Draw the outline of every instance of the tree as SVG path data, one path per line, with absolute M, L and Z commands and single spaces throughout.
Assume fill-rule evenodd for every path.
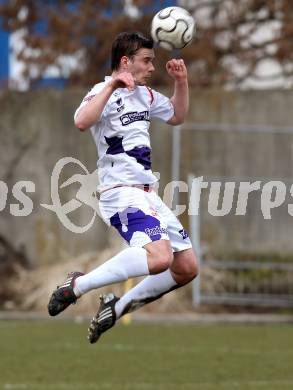
M 293 79 L 292 51 L 293 27 L 293 3 L 288 0 L 196 0 L 181 2 L 195 17 L 197 28 L 196 37 L 192 44 L 179 53 L 171 53 L 159 48 L 156 53 L 156 63 L 157 71 L 153 80 L 154 84 L 165 84 L 169 78 L 164 70 L 166 61 L 175 54 L 184 58 L 190 70 L 190 81 L 192 85 L 199 87 L 224 86 L 228 87 L 249 86 L 249 82 L 282 80 L 289 82 Z M 67 84 L 89 86 L 102 79 L 105 73 L 109 73 L 109 56 L 112 40 L 117 33 L 127 30 L 139 30 L 148 35 L 152 14 L 165 6 L 164 2 L 143 0 L 133 1 L 143 16 L 136 19 L 130 18 L 124 11 L 124 1 L 74 0 L 70 1 L 60 0 L 42 2 L 34 0 L 14 0 L 0 7 L 3 28 L 10 31 L 23 31 L 25 46 L 19 53 L 19 57 L 25 64 L 25 74 L 34 82 L 39 79 L 48 67 L 54 65 L 67 80 Z M 268 66 L 270 70 L 267 75 L 263 72 Z
M 240 0 L 236 1 L 228 0 L 200 0 L 195 2 L 192 10 L 198 23 L 198 30 L 197 39 L 193 46 L 186 49 L 186 55 L 196 70 L 195 83 L 197 78 L 200 85 L 216 85 L 245 86 L 249 82 L 281 80 L 292 82 L 292 52 L 293 26 L 292 22 L 293 10 L 293 3 L 288 0 Z M 269 68 L 266 72 L 265 67 Z

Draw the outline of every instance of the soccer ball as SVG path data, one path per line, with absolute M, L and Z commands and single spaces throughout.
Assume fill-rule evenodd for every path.
M 183 8 L 174 6 L 165 8 L 160 11 L 153 17 L 151 25 L 151 33 L 153 40 L 157 43 L 162 47 L 168 50 L 177 49 L 181 49 L 188 45 L 192 40 L 194 35 L 195 27 L 195 23 L 193 18 L 189 12 Z

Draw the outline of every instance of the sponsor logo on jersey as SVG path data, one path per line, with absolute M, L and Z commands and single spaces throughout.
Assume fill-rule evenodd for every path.
M 152 228 L 147 228 L 145 229 L 145 233 L 150 237 L 157 235 L 163 234 L 167 234 L 167 229 L 163 228 L 160 226 L 156 226 Z
M 150 120 L 149 111 L 145 111 L 139 112 L 135 111 L 137 112 L 129 112 L 121 116 L 120 119 L 122 126 L 126 126 L 134 122 L 139 121 L 148 121 Z
M 125 105 L 123 105 L 117 108 L 117 112 L 121 112 L 123 109 L 124 111 Z

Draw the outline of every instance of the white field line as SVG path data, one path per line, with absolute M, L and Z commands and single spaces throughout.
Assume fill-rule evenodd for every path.
M 267 380 L 234 381 L 224 381 L 220 382 L 216 381 L 204 382 L 193 382 L 167 383 L 156 384 L 156 389 L 164 388 L 175 389 L 182 388 L 186 389 L 188 388 L 192 389 L 196 388 L 211 387 L 211 386 L 226 389 L 236 389 L 244 385 L 253 389 L 258 388 L 265 388 L 273 385 L 278 387 L 275 388 L 285 387 L 292 388 L 293 380 L 276 380 L 271 381 Z M 81 389 L 83 390 L 85 385 L 87 389 L 111 389 L 115 386 L 115 389 L 154 389 L 154 383 L 140 382 L 133 382 L 135 381 L 118 383 L 114 384 L 113 382 L 98 382 L 78 383 L 74 382 L 74 389 L 78 390 Z M 73 389 L 73 383 L 56 382 L 56 383 L 45 384 L 37 383 L 7 383 L 3 385 L 3 390 L 9 390 L 46 389 Z

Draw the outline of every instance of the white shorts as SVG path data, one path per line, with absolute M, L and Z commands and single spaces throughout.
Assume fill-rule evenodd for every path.
M 123 238 L 127 241 L 130 246 L 137 247 L 142 247 L 147 244 L 159 240 L 169 240 L 174 252 L 178 252 L 193 247 L 187 233 L 179 221 L 169 208 L 164 203 L 155 191 L 147 192 L 139 188 L 126 186 L 111 189 L 102 193 L 100 197 L 100 209 L 103 220 L 110 226 L 114 226 Z

